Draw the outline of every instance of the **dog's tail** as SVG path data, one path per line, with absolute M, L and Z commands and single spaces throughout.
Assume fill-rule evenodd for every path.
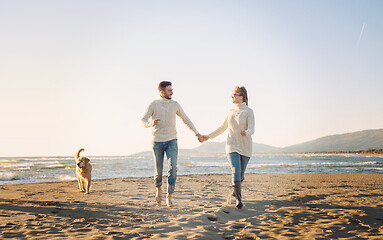
M 75 159 L 78 160 L 80 153 L 81 152 L 86 150 L 84 148 L 80 148 L 82 149 L 79 149 L 75 156 Z

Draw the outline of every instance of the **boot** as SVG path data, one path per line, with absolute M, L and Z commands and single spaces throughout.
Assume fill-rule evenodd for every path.
M 227 199 L 227 204 L 231 204 L 232 202 L 232 198 L 236 196 L 235 193 L 235 185 L 232 185 L 232 191 L 229 195 Z
M 236 203 L 236 207 L 239 209 L 241 209 L 243 206 L 241 199 L 241 181 L 236 181 L 235 184 L 234 188 L 235 190 Z

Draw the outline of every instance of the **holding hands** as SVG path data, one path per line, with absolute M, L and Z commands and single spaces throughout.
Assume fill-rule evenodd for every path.
M 209 139 L 209 136 L 205 135 L 197 134 L 196 136 L 198 137 L 198 141 L 201 143 L 202 143 Z
M 208 140 L 209 139 L 211 138 L 207 135 L 196 134 L 198 135 L 196 135 L 197 137 L 199 142 L 202 143 Z M 243 136 L 247 136 L 247 135 L 246 131 L 243 130 L 239 133 Z
M 208 140 L 209 138 L 209 136 L 207 135 L 202 135 L 201 138 L 202 141 L 200 142 L 202 143 Z

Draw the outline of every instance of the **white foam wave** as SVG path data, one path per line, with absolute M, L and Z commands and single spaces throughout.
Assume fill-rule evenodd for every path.
M 348 157 L 346 158 L 353 157 L 367 157 L 359 154 L 345 154 L 327 153 L 298 153 L 296 154 L 289 154 L 292 156 L 309 157 L 342 157 Z
M 73 157 L 48 157 L 50 158 L 46 158 L 46 160 L 73 160 L 74 162 L 75 158 Z M 41 158 L 40 160 L 42 160 Z
M 61 175 L 59 178 L 59 180 L 64 181 L 71 181 L 76 180 L 76 177 L 75 177 L 71 175 Z
M 8 181 L 17 180 L 19 175 L 18 173 L 10 172 L 0 172 L 0 181 Z
M 337 162 L 320 162 L 308 163 L 304 165 L 314 165 L 331 166 L 341 166 L 343 165 L 352 166 L 356 165 L 354 166 L 372 165 L 376 164 L 378 163 L 374 161 L 370 161 L 370 162 Z
M 61 167 L 65 166 L 58 161 L 24 161 L 22 162 L 4 163 L 0 163 L 0 168 L 4 168 L 21 169 L 29 169 L 35 167 L 42 168 L 40 167 L 47 168 L 54 168 Z
M 252 163 L 248 164 L 247 168 L 263 168 L 272 167 L 277 166 L 275 167 L 282 166 L 296 166 L 300 164 L 298 163 L 260 163 L 254 164 L 256 163 Z
M 192 166 L 197 166 L 212 167 L 216 167 L 229 166 L 229 163 L 227 162 L 191 162 Z
M 129 156 L 87 156 L 91 159 L 98 160 L 131 160 L 144 159 L 148 159 L 148 157 L 144 156 L 131 157 Z M 151 159 L 150 157 L 149 159 Z
M 33 166 L 33 163 L 31 162 L 22 162 L 20 163 L 12 163 L 0 164 L 0 168 L 12 168 L 16 169 L 23 168 L 27 168 Z

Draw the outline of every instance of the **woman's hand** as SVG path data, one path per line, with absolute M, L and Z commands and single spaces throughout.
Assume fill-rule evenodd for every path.
M 199 135 L 198 138 L 199 142 L 202 143 L 209 139 L 209 136 L 207 135 Z
M 241 135 L 244 136 L 246 136 L 246 132 L 245 131 L 241 131 Z

